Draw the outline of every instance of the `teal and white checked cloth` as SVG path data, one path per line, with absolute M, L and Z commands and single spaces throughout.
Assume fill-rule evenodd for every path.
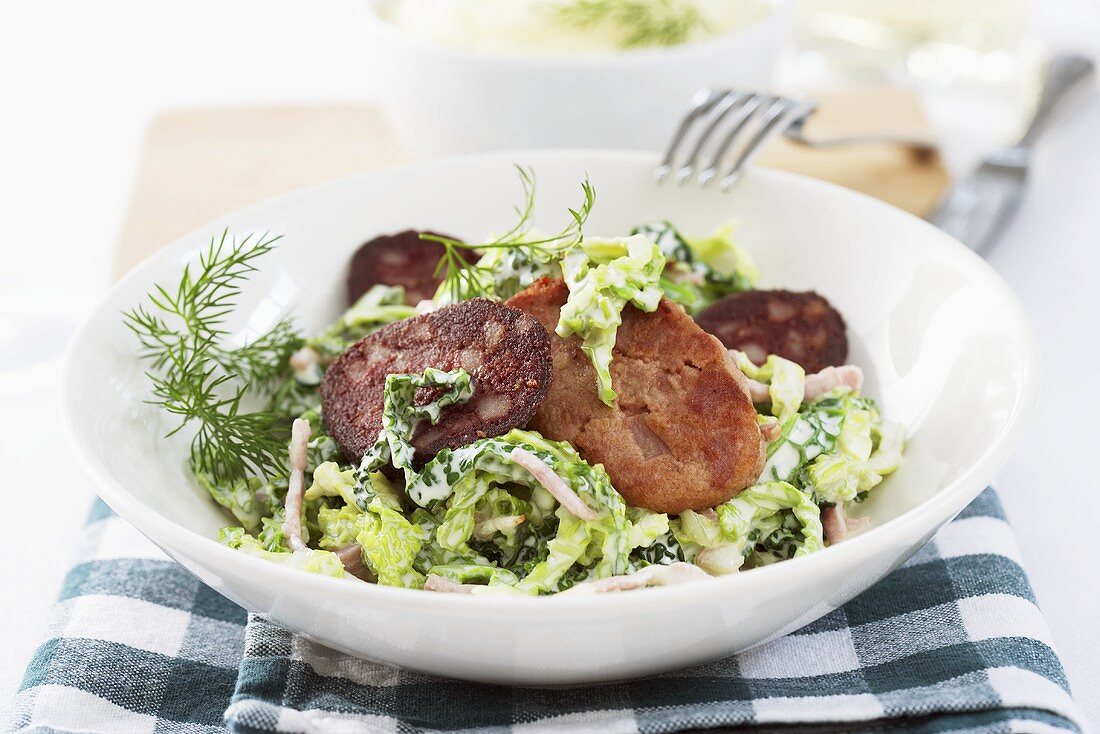
M 714 729 L 759 732 L 1079 732 L 1084 726 L 1020 561 L 1015 540 L 993 490 L 987 490 L 910 562 L 863 595 L 807 628 L 752 651 L 715 663 L 637 681 L 575 688 L 539 689 L 483 685 L 429 677 L 351 658 L 302 639 L 245 612 L 206 587 L 168 559 L 100 503 L 92 513 L 79 563 L 70 571 L 51 621 L 49 636 L 32 659 L 14 705 L 13 732 L 354 732 L 633 733 Z

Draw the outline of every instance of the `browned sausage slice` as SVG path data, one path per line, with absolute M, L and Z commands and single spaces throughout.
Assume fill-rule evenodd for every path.
M 472 299 L 387 326 L 357 342 L 329 365 L 320 387 L 324 424 L 348 460 L 358 462 L 375 440 L 380 429 L 385 379 L 391 373 L 421 373 L 428 367 L 444 370 L 465 369 L 473 377 L 474 395 L 469 401 L 444 408 L 437 424 L 420 423 L 413 437 L 417 463 L 423 463 L 444 447 L 461 447 L 480 437 L 495 436 L 526 424 L 549 388 L 552 373 L 548 333 L 539 322 L 519 310 L 485 299 Z M 424 389 L 416 397 L 421 405 L 432 399 L 434 391 Z
M 723 345 L 696 325 L 681 307 L 664 298 L 654 313 L 645 313 L 631 306 L 624 308 L 611 363 L 611 374 L 618 397 L 615 406 L 607 406 L 598 399 L 595 372 L 576 335 L 564 340 L 552 333 L 569 292 L 561 279 L 542 279 L 507 302 L 531 314 L 549 330 L 555 376 L 546 397 L 533 416 L 530 426 L 549 438 L 568 441 L 591 463 L 603 463 L 614 485 L 631 505 L 659 512 L 678 513 L 689 508 L 699 510 L 721 504 L 758 479 L 764 462 L 764 445 L 744 378 Z
M 421 231 L 409 229 L 395 234 L 379 236 L 360 246 L 350 260 L 346 283 L 348 306 L 352 305 L 371 287 L 378 284 L 404 286 L 407 301 L 411 306 L 433 297 L 441 280 L 436 274 L 436 268 L 444 252 L 444 246 L 434 241 L 420 239 Z M 476 254 L 463 249 L 462 256 L 471 262 L 477 259 Z
M 822 296 L 814 292 L 795 292 L 780 290 L 757 290 L 729 295 L 709 306 L 696 315 L 696 321 L 706 331 L 716 336 L 728 348 L 744 351 L 753 362 L 760 364 L 772 353 L 800 364 L 808 374 L 817 372 L 828 366 L 840 366 L 846 362 L 848 351 L 845 322 L 839 312 Z

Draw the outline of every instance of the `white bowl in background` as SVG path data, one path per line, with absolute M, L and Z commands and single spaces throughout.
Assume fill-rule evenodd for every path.
M 392 25 L 379 12 L 387 0 L 366 0 L 369 52 L 368 79 L 394 130 L 416 154 L 425 156 L 538 147 L 594 147 L 663 150 L 696 90 L 709 86 L 767 90 L 786 25 L 786 0 L 777 0 L 771 11 L 752 23 L 709 40 L 677 46 L 575 56 L 525 56 L 478 52 L 439 44 Z
M 1036 397 L 1036 355 L 1032 332 L 1018 301 L 991 268 L 971 251 L 914 216 L 858 194 L 792 174 L 753 169 L 732 194 L 652 185 L 653 154 L 606 151 L 528 151 L 450 159 L 370 172 L 296 191 L 226 216 L 168 246 L 131 272 L 110 292 L 77 335 L 68 353 L 62 397 L 65 422 L 77 455 L 110 506 L 203 581 L 238 603 L 312 639 L 350 653 L 434 674 L 501 683 L 574 683 L 626 678 L 706 661 L 746 649 L 811 622 L 863 591 L 906 560 L 986 486 L 1017 444 Z M 119 313 L 139 303 L 154 283 L 175 284 L 181 272 L 224 227 L 235 233 L 270 232 L 285 236 L 244 289 L 231 329 L 260 330 L 290 312 L 304 329 L 318 329 L 341 312 L 345 263 L 359 243 L 379 233 L 417 226 L 475 239 L 510 225 L 520 193 L 512 162 L 532 165 L 539 176 L 536 223 L 547 231 L 565 222 L 565 207 L 578 205 L 580 180 L 587 172 L 596 188 L 596 205 L 587 229 L 591 234 L 621 234 L 643 221 L 666 217 L 690 233 L 704 233 L 735 216 L 743 222 L 738 239 L 754 254 L 765 286 L 819 290 L 847 317 L 853 360 L 867 371 L 866 394 L 878 399 L 886 417 L 906 423 L 910 435 L 904 464 L 860 508 L 874 523 L 867 532 L 810 556 L 699 583 L 618 594 L 548 598 L 501 598 L 433 593 L 331 579 L 280 566 L 218 545 L 214 537 L 230 520 L 185 472 L 186 437 L 162 438 L 173 422 L 148 403 L 149 385 Z

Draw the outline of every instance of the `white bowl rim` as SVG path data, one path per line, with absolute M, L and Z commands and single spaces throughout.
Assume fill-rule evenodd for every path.
M 687 58 L 703 55 L 715 48 L 738 43 L 743 35 L 774 19 L 773 16 L 786 12 L 785 4 L 787 0 L 766 0 L 770 7 L 769 12 L 744 25 L 713 37 L 697 41 L 669 46 L 589 52 L 569 55 L 528 55 L 512 52 L 490 52 L 439 43 L 406 31 L 383 18 L 378 9 L 379 4 L 388 0 L 359 0 L 363 4 L 365 21 L 369 29 L 420 51 L 428 51 L 446 56 L 484 63 L 497 63 L 522 67 L 545 66 L 560 69 L 578 69 L 591 66 L 618 67 L 632 67 L 677 58 Z
M 857 561 L 857 557 L 873 558 L 892 543 L 894 531 L 906 528 L 918 535 L 938 529 L 938 517 L 946 522 L 979 494 L 1022 439 L 1038 399 L 1038 352 L 1034 330 L 1019 299 L 990 265 L 969 248 L 928 223 L 870 196 L 799 174 L 756 166 L 745 175 L 782 181 L 784 185 L 811 189 L 911 218 L 915 226 L 926 228 L 929 248 L 952 253 L 964 267 L 998 291 L 1014 317 L 1024 347 L 1020 397 L 998 435 L 970 469 L 923 502 L 884 523 L 819 552 L 759 568 L 685 584 L 645 589 L 644 606 L 635 594 L 570 594 L 539 597 L 434 593 L 333 578 L 290 568 L 231 549 L 211 538 L 176 523 L 149 508 L 105 470 L 100 472 L 92 455 L 84 449 L 74 409 L 76 357 L 92 339 L 91 326 L 112 301 L 146 275 L 159 260 L 193 248 L 196 239 L 250 213 L 321 192 L 350 180 L 387 175 L 394 170 L 413 170 L 496 162 L 508 166 L 518 159 L 537 167 L 538 159 L 575 158 L 655 165 L 659 154 L 647 151 L 564 148 L 560 149 L 528 149 L 471 154 L 392 165 L 335 178 L 270 197 L 217 218 L 154 252 L 112 286 L 85 320 L 66 349 L 59 394 L 64 430 L 82 468 L 88 473 L 109 506 L 153 540 L 164 538 L 167 545 L 183 546 L 212 569 L 241 564 L 257 576 L 267 576 L 277 588 L 296 587 L 296 593 L 327 594 L 368 605 L 372 600 L 412 611 L 427 608 L 443 610 L 457 604 L 470 605 L 482 616 L 510 616 L 520 609 L 526 614 L 556 615 L 563 610 L 584 610 L 593 617 L 620 616 L 652 612 L 658 605 L 670 607 L 690 606 L 698 598 L 718 594 L 735 594 L 758 586 L 794 582 L 802 573 L 810 574 L 823 565 Z

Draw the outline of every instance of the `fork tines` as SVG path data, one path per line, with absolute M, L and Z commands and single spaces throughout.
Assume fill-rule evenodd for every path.
M 698 184 L 705 187 L 718 177 L 722 190 L 728 190 L 737 182 L 746 166 L 768 140 L 798 120 L 803 119 L 815 109 L 814 102 L 767 94 L 724 89 L 703 89 L 696 93 L 669 146 L 662 162 L 654 171 L 657 183 L 663 183 L 672 173 L 677 184 L 682 185 L 695 175 Z M 682 149 L 690 151 L 682 158 Z

